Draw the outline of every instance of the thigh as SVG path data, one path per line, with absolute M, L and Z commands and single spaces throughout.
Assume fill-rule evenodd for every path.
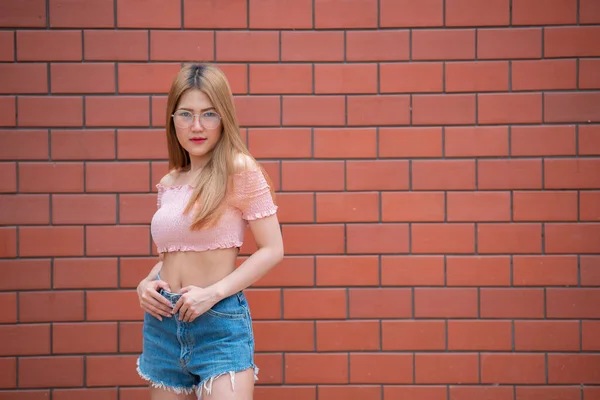
M 151 387 L 150 390 L 150 400 L 196 400 L 197 398 L 194 393 L 190 394 L 179 394 L 159 388 Z
M 210 388 L 210 392 L 208 392 L 206 387 L 202 387 L 202 400 L 253 400 L 254 384 L 255 380 L 254 373 L 254 369 L 251 368 L 237 373 L 236 372 L 233 376 L 228 373 L 222 375 L 207 384 L 211 384 Z

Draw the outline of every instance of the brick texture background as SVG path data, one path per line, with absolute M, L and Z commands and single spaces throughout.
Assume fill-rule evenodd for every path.
M 187 61 L 212 61 L 221 66 L 231 81 L 242 130 L 251 151 L 264 164 L 276 186 L 287 257 L 279 267 L 247 291 L 255 320 L 257 362 L 262 369 L 255 397 L 260 400 L 600 400 L 600 51 L 600 0 L 0 0 L 0 383 L 0 400 L 127 400 L 148 399 L 148 391 L 135 372 L 135 360 L 141 349 L 141 317 L 134 287 L 156 261 L 148 224 L 156 207 L 155 185 L 166 170 L 166 143 L 163 130 L 167 90 L 176 71 Z M 250 236 L 242 251 L 245 256 L 255 247 Z

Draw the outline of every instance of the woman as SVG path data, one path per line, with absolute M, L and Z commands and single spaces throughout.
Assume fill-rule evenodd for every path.
M 152 237 L 160 255 L 159 261 L 137 288 L 141 307 L 145 311 L 143 333 L 143 351 L 138 360 L 138 374 L 150 382 L 151 400 L 192 399 L 204 395 L 212 399 L 252 399 L 255 379 L 259 369 L 254 365 L 254 341 L 251 316 L 243 291 L 283 259 L 283 245 L 272 188 L 264 171 L 246 149 L 239 132 L 230 87 L 223 73 L 212 65 L 187 65 L 175 77 L 168 97 L 166 129 L 170 172 L 158 183 L 157 210 L 151 222 Z M 259 249 L 236 268 L 236 259 L 244 238 L 246 224 L 250 228 Z

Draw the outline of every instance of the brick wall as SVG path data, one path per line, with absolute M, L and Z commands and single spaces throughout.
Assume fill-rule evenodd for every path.
M 0 0 L 0 258 L 0 400 L 75 399 L 121 400 L 148 399 L 148 393 L 135 371 L 135 360 L 141 349 L 141 317 L 134 288 L 156 260 L 148 225 L 156 206 L 154 185 L 166 171 L 166 143 L 163 132 L 166 91 L 182 62 L 199 60 L 219 63 L 230 80 L 248 148 L 266 167 L 277 188 L 287 259 L 247 292 L 254 314 L 258 365 L 262 368 L 256 399 L 339 400 L 599 400 L 600 395 L 600 92 L 600 1 L 585 0 Z M 255 247 L 250 237 L 243 250 L 245 256 Z

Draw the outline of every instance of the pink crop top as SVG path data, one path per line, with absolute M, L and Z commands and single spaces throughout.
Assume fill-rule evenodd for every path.
M 273 201 L 268 184 L 260 170 L 247 170 L 233 175 L 233 189 L 226 199 L 228 204 L 218 223 L 210 228 L 190 231 L 193 216 L 193 212 L 183 214 L 194 188 L 189 185 L 166 186 L 160 183 L 156 185 L 158 190 L 157 201 L 157 210 L 151 221 L 151 232 L 153 240 L 159 253 L 179 251 L 202 251 L 223 248 L 242 247 L 247 221 L 265 217 L 275 214 L 278 208 Z

